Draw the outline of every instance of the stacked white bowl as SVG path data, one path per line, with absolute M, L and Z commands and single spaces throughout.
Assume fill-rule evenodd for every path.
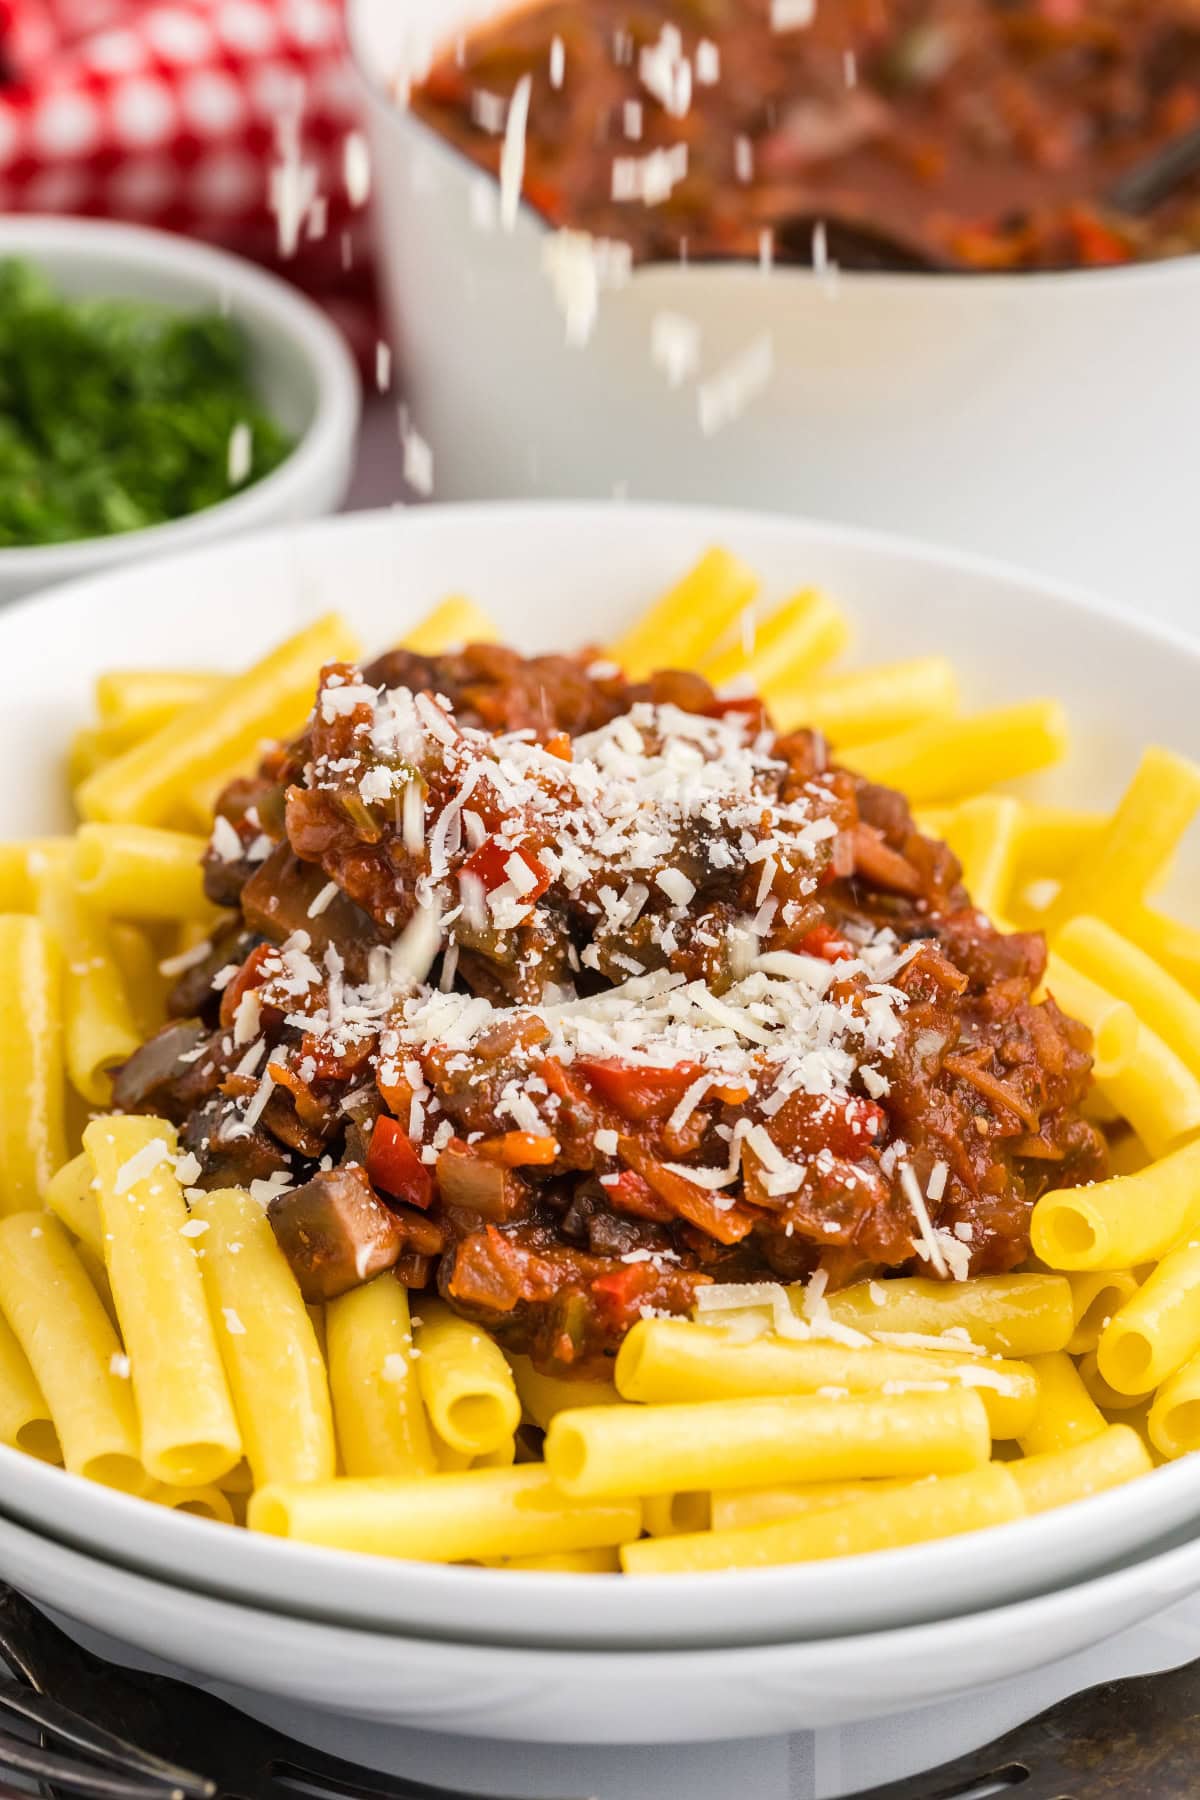
M 1120 1629 L 1200 1586 L 1200 1460 L 1190 1459 L 1068 1508 L 966 1538 L 828 1563 L 729 1575 L 625 1579 L 440 1567 L 360 1558 L 255 1536 L 135 1501 L 0 1448 L 0 1574 L 62 1613 L 202 1675 L 355 1715 L 471 1734 L 571 1742 L 653 1742 L 766 1733 L 881 1714 L 1038 1666 Z M 113 664 L 240 666 L 329 606 L 344 610 L 370 646 L 385 646 L 446 592 L 470 592 L 520 648 L 562 647 L 565 618 L 571 643 L 604 642 L 712 542 L 721 541 L 761 572 L 768 596 L 820 583 L 847 608 L 867 658 L 942 651 L 960 667 L 969 702 L 1060 694 L 1073 720 L 1078 752 L 1053 791 L 1066 802 L 1109 804 L 1146 740 L 1200 755 L 1196 647 L 1077 594 L 993 565 L 844 529 L 745 513 L 546 503 L 367 515 L 241 540 L 83 581 L 0 614 L 0 754 L 23 773 L 0 797 L 0 836 L 44 835 L 66 821 L 57 768 L 66 739 L 85 714 L 95 673 Z

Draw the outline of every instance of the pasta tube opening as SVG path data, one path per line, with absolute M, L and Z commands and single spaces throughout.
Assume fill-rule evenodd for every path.
M 1151 1408 L 1150 1430 L 1155 1445 L 1167 1457 L 1174 1459 L 1200 1449 L 1200 1396 Z
M 1068 1190 L 1053 1193 L 1043 1200 L 1039 1213 L 1042 1241 L 1038 1251 L 1051 1264 L 1072 1263 L 1078 1259 L 1091 1256 L 1101 1242 L 1100 1221 L 1090 1214 L 1085 1194 Z
M 1130 1394 L 1143 1393 L 1153 1386 L 1152 1373 L 1155 1356 L 1155 1348 L 1149 1336 L 1135 1328 L 1124 1327 L 1106 1346 L 1103 1371 L 1112 1383 Z
M 18 1428 L 15 1439 L 15 1448 L 50 1464 L 61 1465 L 63 1458 L 60 1441 L 52 1422 L 46 1419 L 35 1419 Z
M 143 1465 L 137 1458 L 119 1453 L 106 1453 L 85 1459 L 79 1466 L 77 1472 L 84 1477 L 97 1483 L 126 1493 L 144 1495 L 146 1490 L 146 1477 Z

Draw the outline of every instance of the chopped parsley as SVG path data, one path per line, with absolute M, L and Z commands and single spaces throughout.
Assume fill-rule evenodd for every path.
M 196 513 L 261 480 L 288 456 L 293 442 L 256 400 L 249 377 L 247 345 L 236 324 L 214 312 L 186 314 L 151 303 L 122 299 L 67 299 L 37 270 L 22 261 L 0 262 L 0 547 L 59 543 L 140 529 Z

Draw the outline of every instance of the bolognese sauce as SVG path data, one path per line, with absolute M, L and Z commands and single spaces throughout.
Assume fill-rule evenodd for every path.
M 812 229 L 796 234 L 796 220 L 844 221 L 950 268 L 995 270 L 1096 267 L 1200 250 L 1200 181 L 1185 182 L 1140 218 L 1118 212 L 1108 198 L 1118 178 L 1200 122 L 1200 16 L 1192 0 L 817 0 L 552 0 L 488 21 L 441 57 L 410 97 L 416 114 L 483 168 L 497 172 L 510 99 L 524 76 L 530 80 L 522 194 L 548 222 L 629 244 L 635 262 L 716 256 L 809 261 Z
M 918 831 L 905 800 L 840 766 L 816 732 L 777 733 L 758 700 L 722 698 L 698 675 L 666 670 L 635 686 L 596 655 L 525 657 L 495 645 L 432 657 L 397 651 L 366 667 L 326 666 L 308 731 L 222 795 L 206 860 L 206 887 L 228 921 L 179 974 L 168 1023 L 117 1075 L 117 1106 L 173 1119 L 198 1187 L 243 1186 L 264 1203 L 308 1299 L 329 1299 L 390 1268 L 412 1289 L 433 1291 L 550 1370 L 596 1372 L 639 1316 L 687 1312 L 704 1284 L 823 1275 L 828 1286 L 904 1271 L 951 1280 L 1015 1267 L 1027 1256 L 1030 1209 L 1041 1192 L 1104 1174 L 1104 1140 L 1081 1111 L 1090 1080 L 1090 1033 L 1039 992 L 1046 959 L 1040 935 L 1003 933 L 973 906 L 949 848 Z

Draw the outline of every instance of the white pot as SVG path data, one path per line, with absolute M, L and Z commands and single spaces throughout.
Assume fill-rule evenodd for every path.
M 487 7 L 485 0 L 350 0 L 351 35 L 369 90 L 380 252 L 413 422 L 433 446 L 440 498 L 541 495 L 688 499 L 799 512 L 921 535 L 1026 563 L 1184 622 L 1200 604 L 1200 534 L 1194 524 L 1200 408 L 1200 257 L 1121 271 L 1017 276 L 842 276 L 834 283 L 803 269 L 739 265 L 649 266 L 601 298 L 596 328 L 586 348 L 572 347 L 542 263 L 548 230 L 524 207 L 511 234 L 477 224 L 478 197 L 495 184 L 387 96 L 387 77 Z M 650 356 L 652 321 L 663 310 L 685 314 L 702 331 L 701 381 L 769 332 L 775 371 L 740 417 L 709 437 L 700 430 L 696 380 L 672 390 Z

